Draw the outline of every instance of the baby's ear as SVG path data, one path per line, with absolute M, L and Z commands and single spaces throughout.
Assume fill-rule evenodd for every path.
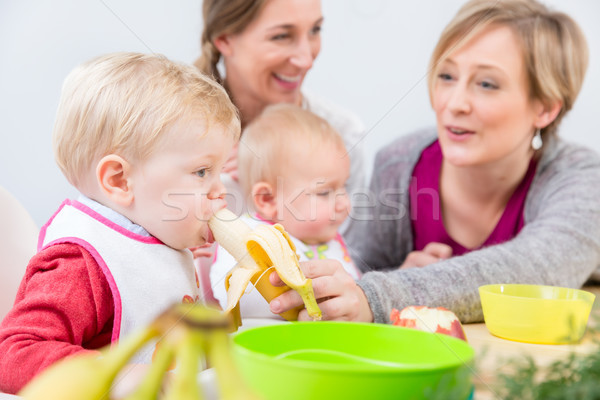
M 277 208 L 276 195 L 271 184 L 264 182 L 256 182 L 252 188 L 252 197 L 255 210 L 263 217 L 273 221 L 277 213 Z
M 99 162 L 96 169 L 96 174 L 98 182 L 103 193 L 112 201 L 122 206 L 127 207 L 132 203 L 134 198 L 130 180 L 131 168 L 130 164 L 123 158 L 113 153 L 102 158 Z

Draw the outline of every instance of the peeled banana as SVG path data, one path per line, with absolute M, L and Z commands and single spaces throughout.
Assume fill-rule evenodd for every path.
M 198 385 L 197 376 L 200 366 L 204 362 L 215 367 L 220 398 L 228 400 L 253 400 L 257 398 L 244 384 L 231 357 L 230 346 L 227 330 L 231 330 L 231 320 L 220 311 L 193 304 L 177 304 L 170 308 L 147 327 L 120 341 L 118 345 L 100 350 L 103 355 L 91 354 L 74 355 L 54 364 L 34 378 L 19 394 L 24 400 L 96 400 L 113 398 L 111 394 L 111 386 L 120 371 L 137 351 L 153 338 L 160 338 L 153 363 L 147 370 L 147 374 L 133 392 L 126 396 L 124 400 L 156 400 L 163 386 L 164 376 L 174 358 L 176 362 L 176 368 L 162 398 L 166 400 L 198 400 L 202 398 L 202 393 Z
M 263 224 L 252 230 L 234 214 L 227 209 L 221 209 L 209 221 L 209 226 L 217 242 L 224 248 L 239 262 L 230 272 L 226 278 L 227 301 L 226 312 L 239 313 L 239 301 L 250 281 L 268 302 L 291 288 L 300 294 L 310 317 L 316 320 L 321 319 L 321 312 L 316 301 L 311 280 L 306 278 L 299 266 L 296 249 L 289 236 L 280 224 L 271 225 Z M 266 271 L 273 267 L 287 287 L 276 287 L 270 284 Z M 302 307 L 280 314 L 287 320 L 297 320 L 298 314 Z

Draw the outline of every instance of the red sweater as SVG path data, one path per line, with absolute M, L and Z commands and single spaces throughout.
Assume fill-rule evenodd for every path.
M 59 244 L 48 248 L 35 255 L 30 261 L 16 297 L 15 304 L 0 325 L 0 391 L 15 393 L 44 368 L 65 357 L 77 353 L 94 350 L 110 343 L 113 328 L 114 306 L 112 294 L 105 276 L 92 256 L 83 248 L 74 244 Z

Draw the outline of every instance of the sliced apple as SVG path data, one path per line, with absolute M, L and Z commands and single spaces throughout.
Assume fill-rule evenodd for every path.
M 389 315 L 393 325 L 417 329 L 428 332 L 445 334 L 451 336 L 467 341 L 463 328 L 457 316 L 451 311 L 443 307 L 432 308 L 424 306 L 408 306 L 400 311 L 393 309 Z

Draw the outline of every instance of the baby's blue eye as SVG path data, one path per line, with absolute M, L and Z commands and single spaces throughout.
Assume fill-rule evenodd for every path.
M 205 168 L 201 169 L 195 172 L 196 175 L 201 178 L 205 177 L 207 170 L 208 169 Z

